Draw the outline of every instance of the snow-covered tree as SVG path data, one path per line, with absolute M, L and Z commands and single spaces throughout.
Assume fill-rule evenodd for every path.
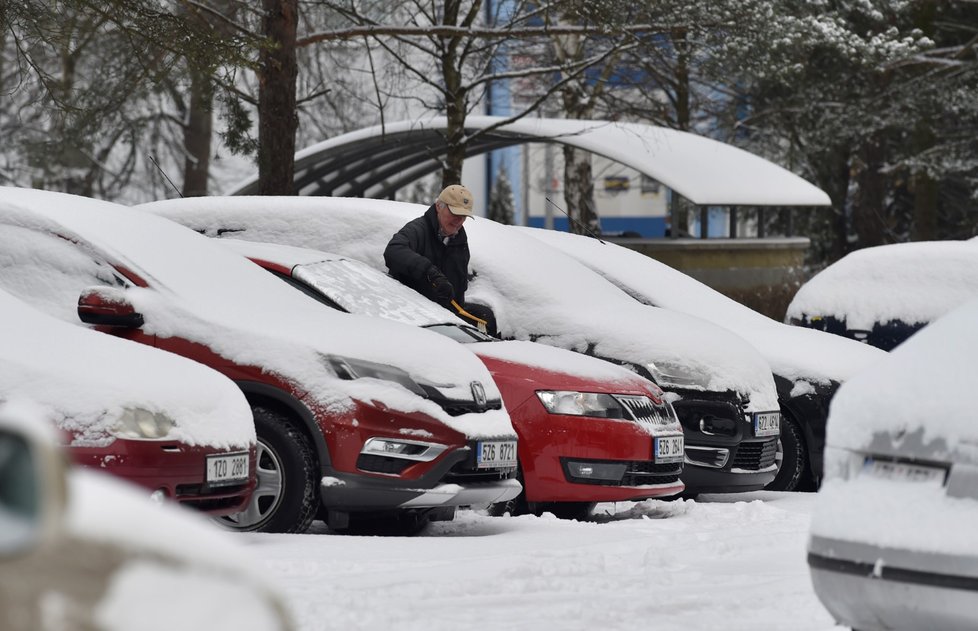
M 496 222 L 509 225 L 513 224 L 514 216 L 514 201 L 512 188 L 507 177 L 504 169 L 500 169 L 493 185 L 487 205 L 487 217 Z

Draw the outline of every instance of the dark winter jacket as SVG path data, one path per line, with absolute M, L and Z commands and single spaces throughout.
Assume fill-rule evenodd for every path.
M 433 204 L 423 215 L 405 224 L 391 239 L 384 252 L 385 262 L 393 277 L 431 299 L 436 299 L 433 287 L 425 277 L 432 264 L 445 275 L 454 288 L 454 298 L 459 304 L 463 304 L 468 282 L 467 272 L 470 255 L 464 226 L 445 244 L 438 235 L 439 227 L 436 208 Z

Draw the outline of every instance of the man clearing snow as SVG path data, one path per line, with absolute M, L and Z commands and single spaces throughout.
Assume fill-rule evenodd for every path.
M 463 225 L 465 219 L 472 216 L 474 197 L 465 186 L 451 185 L 442 190 L 435 202 L 422 216 L 408 222 L 391 238 L 384 252 L 385 263 L 394 278 L 455 313 L 474 322 L 485 321 L 489 334 L 495 334 L 495 322 L 491 310 L 482 305 L 465 304 L 464 298 L 468 283 L 468 265 L 470 257 L 467 238 Z

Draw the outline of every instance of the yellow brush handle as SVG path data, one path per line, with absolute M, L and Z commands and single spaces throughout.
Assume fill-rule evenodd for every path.
M 453 299 L 451 302 L 452 306 L 457 310 L 459 314 L 476 322 L 478 329 L 483 333 L 487 332 L 487 321 L 479 318 L 467 312 Z

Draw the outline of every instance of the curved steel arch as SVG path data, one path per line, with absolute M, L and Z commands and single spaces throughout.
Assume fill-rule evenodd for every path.
M 698 205 L 823 206 L 831 204 L 828 194 L 791 172 L 756 155 L 702 136 L 650 125 L 589 120 L 526 118 L 486 131 L 506 119 L 498 117 L 471 116 L 466 119 L 465 133 L 471 137 L 467 145 L 466 158 L 504 147 L 531 142 L 549 142 L 570 145 L 624 164 L 658 181 Z M 406 121 L 358 130 L 319 143 L 296 153 L 295 184 L 297 194 L 379 198 L 392 197 L 398 189 L 440 168 L 448 150 L 445 135 L 447 120 L 441 117 L 423 121 Z M 231 194 L 246 195 L 258 193 L 258 178 L 252 178 L 236 187 Z

